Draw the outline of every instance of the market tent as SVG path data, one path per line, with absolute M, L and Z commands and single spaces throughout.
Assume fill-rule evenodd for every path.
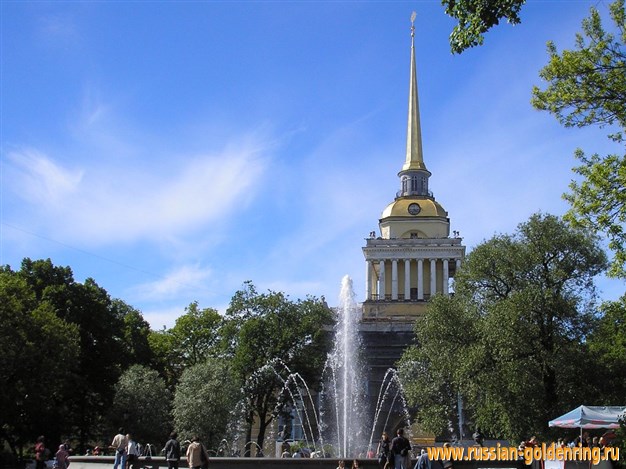
M 620 427 L 619 420 L 626 417 L 626 406 L 587 406 L 581 405 L 581 406 L 549 422 L 549 427 L 571 428 L 592 429 L 615 429 Z

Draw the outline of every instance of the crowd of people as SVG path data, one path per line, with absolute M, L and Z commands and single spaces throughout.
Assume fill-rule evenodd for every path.
M 139 469 L 139 456 L 142 454 L 140 446 L 134 441 L 131 434 L 125 434 L 123 428 L 120 428 L 112 441 L 111 448 L 115 450 L 115 459 L 113 469 Z M 209 464 L 209 453 L 198 437 L 194 436 L 190 440 L 185 453 L 188 465 L 190 469 L 207 469 Z M 161 452 L 164 456 L 167 462 L 169 469 L 179 469 L 179 464 L 182 453 L 181 446 L 176 432 L 172 432 L 169 436 L 169 438 Z
M 369 451 L 367 457 L 377 457 L 381 469 L 431 469 L 431 462 L 425 449 L 421 449 L 416 462 L 412 467 L 413 449 L 410 442 L 404 435 L 404 430 L 400 427 L 392 440 L 386 432 L 382 433 L 376 452 Z M 114 451 L 114 469 L 139 469 L 139 456 L 152 456 L 150 444 L 144 447 L 134 440 L 132 434 L 126 433 L 120 428 L 107 449 Z M 561 438 L 555 443 L 559 447 L 576 447 L 603 448 L 612 445 L 617 436 L 613 430 L 608 430 L 600 436 L 592 436 L 586 431 L 571 441 Z M 209 452 L 195 435 L 188 443 L 185 453 L 189 469 L 207 469 L 209 464 Z M 161 453 L 165 457 L 169 469 L 178 469 L 182 453 L 181 443 L 177 440 L 177 432 L 172 432 Z M 52 458 L 52 452 L 47 448 L 44 436 L 39 436 L 35 443 L 35 469 L 46 469 L 46 462 Z M 64 441 L 54 454 L 54 469 L 69 469 L 72 451 L 69 441 Z M 325 455 L 320 451 L 312 451 L 303 446 L 292 453 L 289 444 L 284 443 L 281 458 L 319 458 Z M 518 450 L 521 455 L 526 448 L 540 446 L 540 442 L 534 436 L 519 443 Z M 475 445 L 483 446 L 484 437 L 478 429 L 473 436 Z M 100 455 L 105 453 L 104 449 L 97 446 L 86 455 Z M 441 461 L 443 469 L 452 469 L 452 461 Z M 337 469 L 346 469 L 346 462 L 339 459 Z M 359 462 L 356 458 L 352 463 L 351 469 L 360 469 Z M 443 447 L 450 447 L 450 443 L 444 443 Z
M 42 435 L 37 438 L 34 450 L 35 456 L 35 469 L 46 469 L 46 462 L 52 457 L 52 452 L 46 445 L 45 437 Z M 57 450 L 54 454 L 54 465 L 55 469 L 67 469 L 69 465 L 69 459 L 71 448 L 68 440 L 58 446 Z
M 404 430 L 401 428 L 397 430 L 396 435 L 392 440 L 386 432 L 383 432 L 377 448 L 378 461 L 380 466 L 384 469 L 410 469 L 412 466 L 412 446 L 409 440 L 404 435 Z M 413 469 L 431 469 L 431 464 L 426 452 L 423 448 Z M 451 468 L 444 466 L 445 469 Z
M 614 430 L 609 429 L 600 436 L 592 436 L 586 431 L 572 440 L 571 441 L 565 438 L 560 438 L 555 442 L 557 446 L 562 448 L 569 447 L 575 447 L 604 448 L 612 445 L 617 437 L 617 436 Z M 539 446 L 540 444 L 536 437 L 533 436 L 529 439 L 519 443 L 518 450 L 521 454 L 525 448 Z

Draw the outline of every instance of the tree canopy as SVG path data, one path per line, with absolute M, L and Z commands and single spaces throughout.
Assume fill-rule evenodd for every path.
M 418 419 L 434 434 L 446 434 L 449 421 L 456 422 L 458 395 L 462 396 L 466 415 L 471 423 L 493 437 L 515 440 L 535 434 L 546 434 L 548 421 L 588 397 L 596 397 L 596 389 L 580 379 L 591 366 L 597 366 L 597 357 L 591 360 L 585 341 L 596 322 L 592 309 L 594 298 L 593 277 L 605 267 L 606 259 L 595 238 L 582 230 L 570 227 L 554 216 L 537 214 L 521 225 L 513 235 L 498 235 L 476 247 L 467 257 L 456 277 L 454 297 L 439 296 L 433 299 L 424 318 L 416 322 L 417 345 L 406 351 L 401 366 L 409 399 L 418 409 Z
M 58 317 L 50 304 L 37 302 L 35 293 L 24 278 L 4 267 L 0 272 L 0 347 L 0 380 L 3 384 L 0 388 L 0 439 L 5 440 L 15 455 L 25 442 L 34 441 L 43 427 L 49 429 L 49 434 L 60 434 L 65 421 L 63 417 L 69 409 L 63 397 L 70 391 L 72 378 L 77 370 L 77 359 L 80 352 L 77 337 L 78 328 Z
M 618 153 L 602 156 L 598 154 L 586 155 L 582 149 L 576 150 L 575 156 L 581 164 L 573 170 L 580 178 L 570 184 L 570 192 L 564 196 L 571 206 L 566 218 L 574 224 L 606 235 L 609 241 L 609 247 L 614 254 L 608 275 L 626 278 L 626 159 L 624 144 L 624 131 L 626 127 L 626 16 L 623 0 L 616 0 L 609 6 L 610 14 L 613 24 L 613 31 L 607 30 L 597 9 L 591 8 L 590 17 L 583 21 L 581 33 L 576 34 L 576 50 L 565 50 L 559 53 L 554 43 L 548 43 L 549 63 L 540 71 L 540 76 L 547 84 L 545 89 L 533 88 L 532 104 L 538 109 L 550 112 L 566 127 L 583 127 L 593 125 L 610 128 L 608 137 L 615 142 Z
M 451 34 L 449 40 L 452 53 L 460 53 L 469 48 L 483 44 L 485 33 L 494 26 L 499 24 L 502 19 L 506 19 L 509 24 L 520 24 L 519 13 L 526 0 L 441 0 L 447 14 L 458 21 Z
M 115 396 L 109 412 L 110 430 L 122 427 L 129 429 L 136 440 L 157 445 L 164 441 L 172 428 L 172 418 L 171 414 L 172 402 L 172 396 L 166 386 L 165 382 L 156 371 L 142 365 L 132 365 L 120 377 L 115 387 Z
M 189 367 L 184 370 L 174 396 L 173 411 L 175 427 L 179 432 L 181 439 L 190 439 L 197 435 L 208 448 L 217 448 L 222 438 L 229 436 L 228 425 L 238 403 L 242 398 L 240 389 L 229 363 L 221 359 L 210 357 Z
M 223 319 L 217 310 L 210 308 L 200 308 L 198 302 L 194 301 L 187 306 L 184 313 L 176 319 L 175 324 L 172 328 L 158 331 L 152 331 L 149 337 L 150 346 L 155 356 L 155 367 L 164 376 L 169 387 L 173 390 L 185 368 L 203 362 L 209 356 L 218 354 L 221 344 L 220 329 Z
M 11 385 L 0 389 L 0 438 L 15 451 L 43 433 L 52 441 L 59 441 L 62 436 L 77 435 L 82 450 L 89 441 L 97 441 L 119 426 L 124 426 L 143 442 L 162 443 L 172 427 L 171 400 L 175 394 L 173 414 L 176 426 L 189 437 L 198 432 L 208 443 L 222 437 L 234 407 L 244 409 L 249 423 L 260 422 L 259 445 L 263 443 L 265 430 L 286 402 L 281 392 L 290 369 L 296 370 L 309 382 L 319 381 L 330 340 L 326 332 L 333 325 L 333 314 L 324 301 L 311 297 L 293 302 L 284 293 L 270 292 L 260 295 L 249 281 L 234 295 L 225 318 L 212 308 L 201 308 L 193 301 L 170 329 L 152 331 L 140 311 L 118 299 L 113 299 L 92 278 L 80 283 L 74 280 L 71 268 L 52 265 L 52 261 L 24 259 L 20 271 L 13 271 L 8 266 L 0 268 L 0 320 L 4 326 L 0 331 L 0 345 L 5 351 L 0 360 L 0 378 Z M 265 373 L 273 362 L 277 372 Z
M 246 282 L 243 288 L 234 294 L 226 314 L 226 319 L 222 332 L 224 353 L 231 360 L 234 372 L 243 385 L 249 424 L 247 441 L 250 441 L 251 424 L 255 421 L 259 424 L 258 444 L 262 447 L 266 429 L 280 411 L 277 407 L 288 369 L 297 370 L 307 382 L 319 382 L 325 359 L 330 347 L 330 341 L 325 327 L 331 328 L 334 316 L 324 301 L 311 297 L 293 302 L 282 293 L 271 292 L 260 294 L 251 282 Z

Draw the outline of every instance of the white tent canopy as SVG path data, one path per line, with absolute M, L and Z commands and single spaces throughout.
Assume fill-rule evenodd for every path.
M 586 406 L 582 405 L 577 408 L 549 422 L 549 427 L 571 428 L 592 429 L 615 429 L 620 427 L 619 419 L 626 418 L 626 406 Z

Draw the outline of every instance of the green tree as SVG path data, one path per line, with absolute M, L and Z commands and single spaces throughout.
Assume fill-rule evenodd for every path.
M 173 415 L 175 427 L 179 433 L 181 439 L 189 439 L 193 436 L 199 436 L 203 443 L 209 448 L 217 448 L 222 438 L 228 437 L 227 432 L 230 417 L 238 402 L 241 398 L 240 390 L 236 379 L 227 361 L 221 359 L 209 358 L 204 361 L 189 367 L 184 370 L 175 391 L 173 406 Z
M 113 299 L 112 306 L 116 316 L 121 316 L 123 323 L 122 329 L 123 337 L 123 344 L 126 349 L 126 359 L 129 364 L 137 364 L 147 366 L 156 366 L 156 358 L 150 344 L 150 339 L 151 331 L 149 323 L 143 317 L 141 312 L 119 299 Z
M 603 365 L 596 369 L 598 375 L 594 381 L 598 383 L 599 393 L 604 403 L 621 403 L 626 395 L 626 294 L 617 301 L 606 302 L 601 305 L 600 310 L 602 314 L 598 321 L 597 327 L 591 333 L 588 340 L 589 353 L 595 361 Z
M 446 435 L 452 422 L 457 429 L 458 419 L 457 404 L 460 390 L 457 384 L 461 378 L 461 370 L 447 365 L 453 363 L 459 364 L 460 355 L 473 347 L 480 347 L 475 319 L 472 315 L 468 305 L 464 304 L 458 296 L 436 296 L 431 299 L 427 314 L 421 319 L 416 327 L 419 345 L 408 348 L 403 355 L 399 368 L 403 383 L 403 387 L 408 401 L 419 406 L 417 419 L 423 428 L 438 435 Z M 480 349 L 473 353 L 480 358 Z
M 121 375 L 115 387 L 115 395 L 110 414 L 110 420 L 114 429 L 122 426 L 130 431 L 137 441 L 154 444 L 160 449 L 167 439 L 168 434 L 172 427 L 172 418 L 171 414 L 172 402 L 172 397 L 164 381 L 155 370 L 139 365 L 133 365 Z
M 494 26 L 499 24 L 502 19 L 506 19 L 511 24 L 520 24 L 519 12 L 526 0 L 441 0 L 447 14 L 458 21 L 449 38 L 452 53 L 460 53 L 469 48 L 483 44 L 484 40 L 483 34 Z
M 76 326 L 68 323 L 56 316 L 49 303 L 38 303 L 34 291 L 23 278 L 6 266 L 0 272 L 0 347 L 0 380 L 3 384 L 0 388 L 0 443 L 3 439 L 16 457 L 23 446 L 45 431 L 48 437 L 58 439 L 68 423 L 66 402 L 63 398 L 71 386 L 79 351 Z
M 82 284 L 75 281 L 70 268 L 54 266 L 50 259 L 33 261 L 27 258 L 23 260 L 19 274 L 34 291 L 36 302 L 48 304 L 58 318 L 76 327 L 80 353 L 76 361 L 76 371 L 73 375 L 71 385 L 64 397 L 68 410 L 68 417 L 72 424 L 67 426 L 66 431 L 77 431 L 79 438 L 80 446 L 84 447 L 91 435 L 101 429 L 103 424 L 102 417 L 111 404 L 113 395 L 113 388 L 123 370 L 129 365 L 124 340 L 124 328 L 123 315 L 113 304 L 107 292 L 92 279 L 88 278 Z
M 247 441 L 251 441 L 251 429 L 254 422 L 258 424 L 257 444 L 262 448 L 266 430 L 279 412 L 279 397 L 289 370 L 297 371 L 308 382 L 319 382 L 323 366 L 330 347 L 329 337 L 325 330 L 330 328 L 334 322 L 332 312 L 324 301 L 309 297 L 304 300 L 292 301 L 282 293 L 272 292 L 260 295 L 251 282 L 246 282 L 243 289 L 235 293 L 226 314 L 226 321 L 222 330 L 224 353 L 232 359 L 233 367 L 239 382 L 243 384 L 246 402 L 248 427 Z
M 623 0 L 616 0 L 610 6 L 610 13 L 615 29 L 614 33 L 605 30 L 597 8 L 591 8 L 590 17 L 584 20 L 582 26 L 583 32 L 576 35 L 576 49 L 559 53 L 554 43 L 548 42 L 549 63 L 540 71 L 540 77 L 548 83 L 545 89 L 533 88 L 532 105 L 538 109 L 550 112 L 566 127 L 583 127 L 593 125 L 612 128 L 612 132 L 609 136 L 620 149 L 618 154 L 588 156 L 579 148 L 574 155 L 581 164 L 573 169 L 582 179 L 570 183 L 570 193 L 563 196 L 572 206 L 565 218 L 574 224 L 606 235 L 614 255 L 608 274 L 615 277 L 626 278 L 626 159 L 623 132 L 626 127 L 626 16 Z
M 219 353 L 221 341 L 219 333 L 223 319 L 217 310 L 210 308 L 200 309 L 197 302 L 192 302 L 185 310 L 184 314 L 177 318 L 175 324 L 172 328 L 159 331 L 153 331 L 149 334 L 148 341 L 155 360 L 155 367 L 165 378 L 169 387 L 173 390 L 185 368 L 204 361 L 209 356 L 214 356 Z
M 596 392 L 594 387 L 579 378 L 595 366 L 600 366 L 588 354 L 585 341 L 596 322 L 592 310 L 594 295 L 593 277 L 605 268 L 606 258 L 595 237 L 580 229 L 570 227 L 554 216 L 537 214 L 519 226 L 515 234 L 496 236 L 476 247 L 467 257 L 456 278 L 454 297 L 435 298 L 430 304 L 425 318 L 416 324 L 417 345 L 406 353 L 401 366 L 411 401 L 427 418 L 426 423 L 431 431 L 441 434 L 443 419 L 436 420 L 427 405 L 440 406 L 447 418 L 455 412 L 456 397 L 461 394 L 469 420 L 490 435 L 515 440 L 530 434 L 545 434 L 547 422 Z M 429 371 L 435 378 L 422 374 L 414 375 L 412 371 Z M 420 389 L 423 378 L 430 384 Z
M 173 366 L 172 361 L 174 354 L 173 350 L 175 345 L 174 339 L 167 329 L 163 328 L 164 329 L 156 331 L 152 330 L 148 337 L 149 346 L 154 356 L 154 367 L 165 380 L 169 390 L 173 391 L 178 380 L 180 371 L 178 366 Z
M 174 344 L 173 352 L 177 363 L 181 367 L 194 365 L 203 361 L 212 350 L 215 352 L 220 341 L 218 332 L 222 321 L 222 317 L 217 310 L 210 308 L 199 309 L 197 302 L 192 302 L 189 306 L 185 308 L 185 313 L 177 319 L 174 326 L 169 332 L 171 334 Z

